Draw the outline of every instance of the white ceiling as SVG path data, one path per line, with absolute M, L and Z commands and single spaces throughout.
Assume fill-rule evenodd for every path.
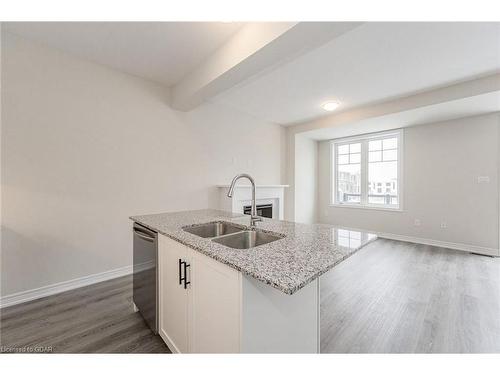
M 234 69 L 221 76 L 234 78 L 230 88 L 214 97 L 204 97 L 239 109 L 263 120 L 285 125 L 290 125 L 332 114 L 321 109 L 321 104 L 328 100 L 336 100 L 342 103 L 336 113 L 365 105 L 397 98 L 500 72 L 500 23 L 365 23 L 343 33 L 323 34 L 308 37 L 304 29 L 321 30 L 319 23 L 290 28 L 291 38 L 311 38 L 320 47 L 304 48 L 273 65 L 260 67 L 258 72 L 239 79 Z M 25 22 L 2 24 L 5 30 L 98 63 L 172 87 L 189 78 L 192 71 L 204 66 L 212 73 L 216 67 L 209 57 L 217 50 L 222 54 L 217 61 L 224 72 L 233 66 L 228 63 L 237 48 L 229 44 L 241 33 L 246 41 L 238 44 L 255 42 L 272 23 L 255 24 L 250 33 L 245 27 L 253 24 L 212 22 L 97 22 Z M 261 48 L 272 54 L 280 43 L 266 43 Z M 302 30 L 298 36 L 293 34 L 294 30 Z M 339 22 L 330 25 L 343 28 Z
M 288 125 L 329 114 L 320 107 L 323 102 L 330 99 L 339 100 L 342 104 L 338 111 L 342 111 L 363 105 L 409 95 L 500 71 L 500 23 L 365 23 L 316 49 L 272 70 L 248 80 L 218 95 L 213 100 L 228 104 L 267 121 Z
M 500 111 L 500 91 L 496 91 L 464 98 L 463 98 L 389 114 L 352 122 L 344 125 L 318 129 L 302 133 L 302 135 L 315 140 L 326 140 L 382 131 L 405 127 L 445 121 L 455 119 Z
M 178 82 L 231 37 L 243 24 L 240 23 L 204 22 L 22 22 L 14 23 L 3 23 L 4 30 L 71 53 L 82 58 L 98 63 L 138 76 L 170 86 Z

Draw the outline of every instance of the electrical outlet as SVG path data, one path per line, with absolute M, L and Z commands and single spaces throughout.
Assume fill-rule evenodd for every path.
M 415 219 L 414 222 L 414 226 L 421 226 L 421 220 L 419 219 Z
M 490 183 L 490 177 L 488 176 L 478 176 L 477 179 L 477 183 L 480 184 Z
M 442 221 L 440 225 L 440 226 L 442 229 L 446 229 L 447 227 L 447 223 L 446 221 Z

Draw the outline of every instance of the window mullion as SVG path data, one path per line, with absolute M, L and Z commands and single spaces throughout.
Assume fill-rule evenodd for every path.
M 339 203 L 338 198 L 338 161 L 337 152 L 338 145 L 336 144 L 335 143 L 332 152 L 333 153 L 332 158 L 332 169 L 333 167 L 332 174 L 334 179 L 333 182 L 334 193 L 332 198 L 334 203 Z
M 363 140 L 361 143 L 361 200 L 361 205 L 367 205 L 368 201 L 368 140 Z

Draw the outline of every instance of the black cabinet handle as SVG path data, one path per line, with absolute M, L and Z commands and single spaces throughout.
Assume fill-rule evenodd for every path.
M 181 285 L 183 280 L 185 280 L 185 275 L 183 278 L 182 275 L 182 265 L 186 262 L 183 262 L 180 258 L 179 260 L 179 285 Z
M 187 281 L 187 268 L 191 265 L 186 262 L 179 259 L 178 262 L 179 260 L 178 266 L 179 264 L 179 285 L 182 285 L 182 282 L 184 282 L 184 289 L 187 289 L 187 285 L 191 284 L 190 283 L 190 281 Z M 182 276 L 182 273 L 184 273 L 184 276 Z
M 183 262 L 184 264 L 184 279 L 183 277 L 184 285 L 184 289 L 187 289 L 187 285 L 190 284 L 190 281 L 187 281 L 187 268 L 190 267 L 190 264 L 187 264 L 187 262 Z

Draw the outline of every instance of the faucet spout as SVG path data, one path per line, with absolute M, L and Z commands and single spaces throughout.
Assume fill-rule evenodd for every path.
M 242 173 L 244 174 L 239 174 L 234 177 L 232 181 L 229 189 L 227 195 L 228 197 L 232 197 L 234 192 L 234 188 L 237 181 L 242 178 L 246 178 L 250 181 L 252 188 L 251 216 L 250 220 L 250 224 L 253 228 L 258 221 L 262 221 L 262 218 L 257 216 L 256 203 L 256 187 L 254 179 L 248 174 Z

